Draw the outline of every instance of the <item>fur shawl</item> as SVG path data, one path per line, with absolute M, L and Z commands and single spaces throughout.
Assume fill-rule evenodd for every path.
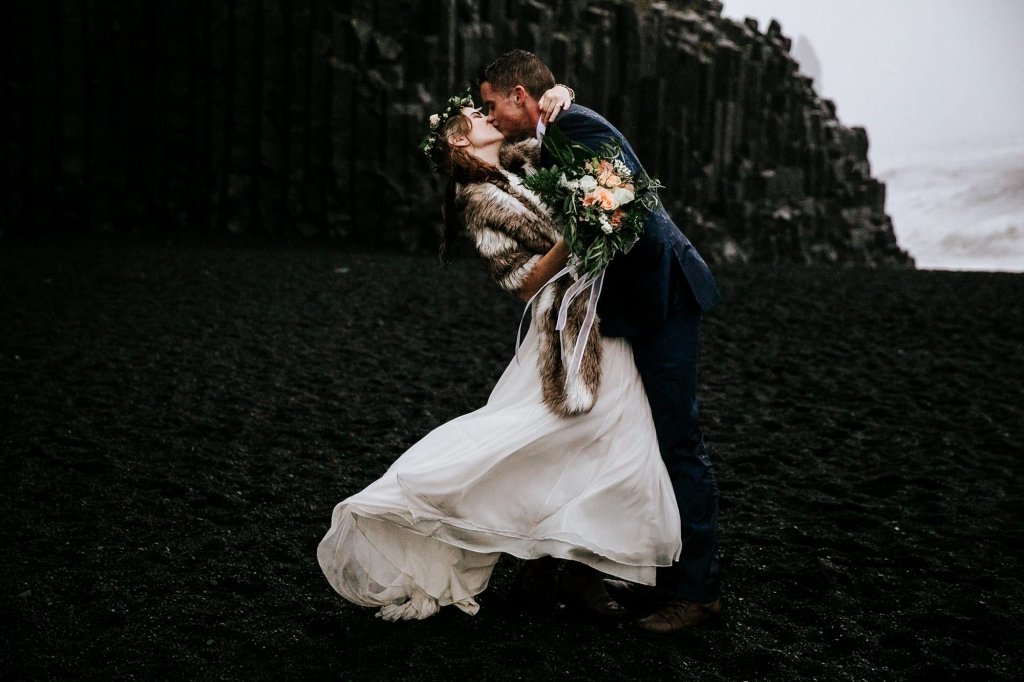
M 515 144 L 506 144 L 501 150 L 501 161 L 507 181 L 503 183 L 477 183 L 457 186 L 455 204 L 461 210 L 466 233 L 487 263 L 491 278 L 502 289 L 516 295 L 539 258 L 552 248 L 560 236 L 559 230 L 552 222 L 548 210 L 536 194 L 524 187 L 516 173 L 529 174 L 538 162 L 540 148 L 535 139 Z M 564 333 L 560 335 L 556 328 L 558 314 L 564 294 L 574 281 L 570 274 L 543 288 L 534 301 L 532 317 L 539 343 L 539 366 L 544 403 L 556 414 L 566 417 L 588 413 L 595 403 L 600 383 L 601 345 L 599 322 L 595 321 L 589 335 L 579 372 L 572 382 L 566 385 L 566 365 L 585 319 L 588 295 L 577 296 L 571 304 Z

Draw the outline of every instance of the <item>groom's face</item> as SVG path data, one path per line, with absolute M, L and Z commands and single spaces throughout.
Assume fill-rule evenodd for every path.
M 490 82 L 485 81 L 480 84 L 481 99 L 487 110 L 487 120 L 509 139 L 517 139 L 534 135 L 536 127 L 536 121 L 531 121 L 526 99 L 529 95 L 525 93 L 524 89 L 518 86 L 504 93 L 492 88 Z

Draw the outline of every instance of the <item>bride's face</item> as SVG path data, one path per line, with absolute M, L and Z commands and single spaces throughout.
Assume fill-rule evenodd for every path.
M 465 135 L 465 139 L 468 143 L 470 150 L 484 148 L 504 142 L 504 135 L 495 126 L 488 122 L 487 118 L 480 110 L 469 107 L 464 107 L 461 113 L 467 118 L 470 124 L 470 131 Z

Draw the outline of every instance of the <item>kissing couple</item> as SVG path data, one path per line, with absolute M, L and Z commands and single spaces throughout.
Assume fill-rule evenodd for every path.
M 567 140 L 578 150 L 617 149 L 612 167 L 625 177 L 645 174 L 628 140 L 600 114 L 573 102 L 574 95 L 535 54 L 515 49 L 488 65 L 479 75 L 479 107 L 470 95 L 452 97 L 445 108 L 431 116 L 423 148 L 433 169 L 449 179 L 445 199 L 441 260 L 450 260 L 453 243 L 464 236 L 476 247 L 497 287 L 529 303 L 531 325 L 483 407 L 435 428 L 400 456 L 378 480 L 337 504 L 316 556 L 330 585 L 349 602 L 378 608 L 377 616 L 389 621 L 427 618 L 449 604 L 471 615 L 501 553 L 525 560 L 516 587 L 524 601 L 541 606 L 562 602 L 603 618 L 628 619 L 641 631 L 660 635 L 721 622 L 717 526 L 719 492 L 698 420 L 698 360 L 700 320 L 721 298 L 707 264 L 657 200 L 643 213 L 633 247 L 610 258 L 590 296 L 581 295 L 580 257 L 565 231 L 565 206 L 549 205 L 529 186 L 532 175 L 562 163 L 544 138 Z

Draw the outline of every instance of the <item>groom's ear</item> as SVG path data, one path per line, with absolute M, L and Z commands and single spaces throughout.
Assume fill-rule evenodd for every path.
M 515 104 L 523 107 L 531 98 L 523 85 L 515 85 L 511 94 L 513 95 Z

